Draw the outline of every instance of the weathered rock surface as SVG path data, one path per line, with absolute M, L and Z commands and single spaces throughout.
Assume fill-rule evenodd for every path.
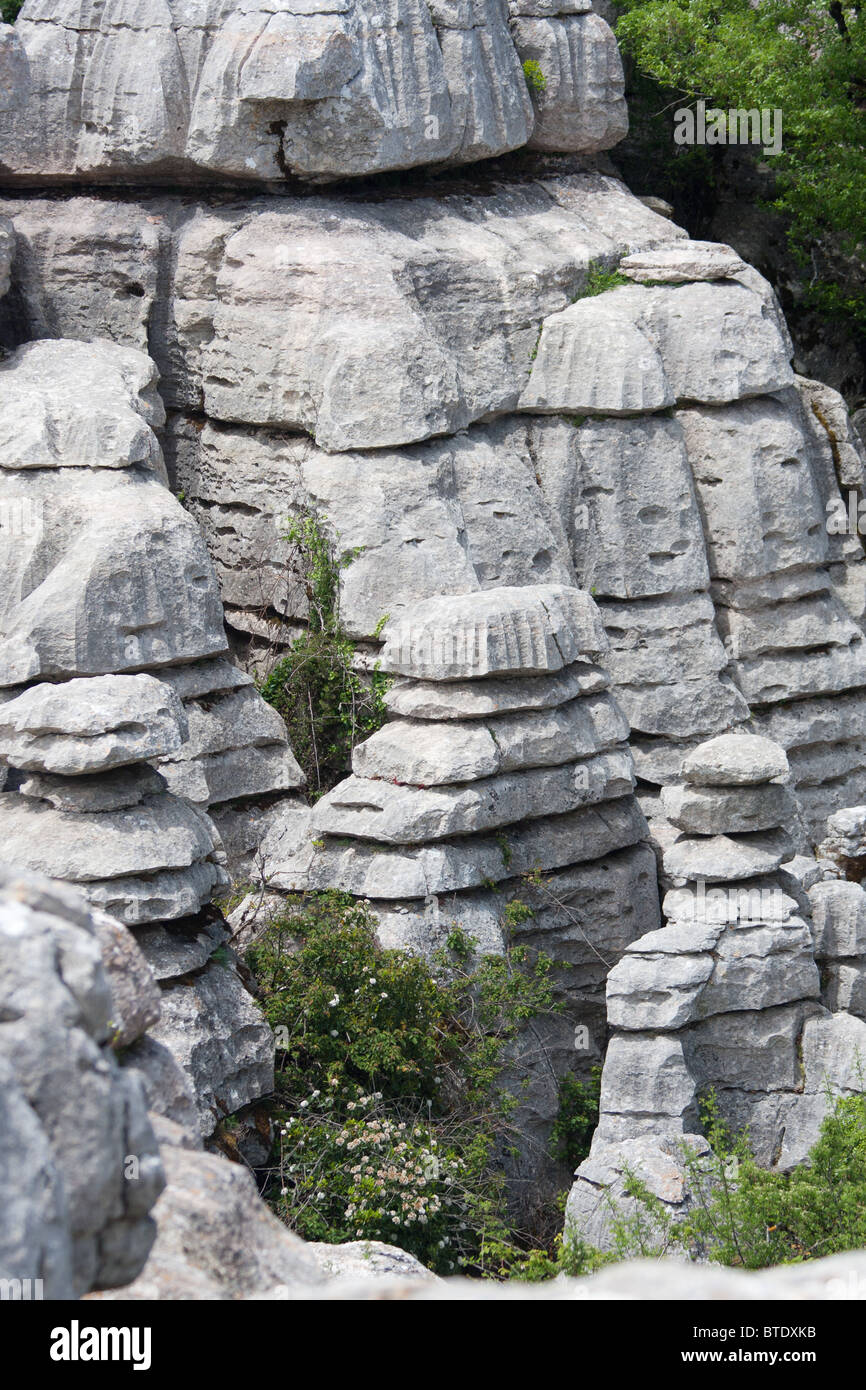
M 288 1296 L 289 1286 L 317 1284 L 322 1278 L 321 1266 L 309 1248 L 274 1217 L 259 1197 L 253 1176 L 247 1169 L 220 1156 L 188 1149 L 183 1132 L 171 1122 L 161 1118 L 157 1123 L 166 1175 L 166 1186 L 154 1210 L 156 1237 L 149 1259 L 136 1279 L 107 1297 L 128 1300 L 201 1300 Z
M 425 680 L 449 680 L 483 676 L 541 674 L 558 671 L 572 662 L 596 656 L 608 646 L 597 610 L 587 594 L 563 585 L 494 589 L 482 593 L 429 600 L 412 606 L 384 627 L 380 669 Z
M 133 675 L 70 680 L 59 684 L 41 683 L 30 687 L 0 707 L 0 754 L 19 769 L 66 775 L 94 773 L 163 756 L 179 749 L 189 733 L 183 707 L 171 689 L 149 675 Z
M 153 472 L 165 482 L 165 471 L 157 440 L 149 426 L 163 425 L 166 413 L 156 387 L 158 372 L 152 362 L 137 351 L 106 340 L 71 344 L 49 341 L 27 344 L 0 366 L 0 441 L 3 469 L 85 467 L 99 469 L 137 467 Z
M 690 283 L 669 288 L 620 288 L 579 302 L 545 320 L 529 382 L 520 401 L 524 408 L 616 415 L 664 409 L 676 401 L 729 402 L 774 391 L 794 383 L 787 345 L 760 297 L 742 285 Z M 588 347 L 599 340 L 606 345 L 602 355 Z
M 537 769 L 480 780 L 457 787 L 403 787 L 367 778 L 351 777 L 320 799 L 313 810 L 312 827 L 317 833 L 374 840 L 387 844 L 413 844 L 440 840 L 447 837 L 487 831 L 497 827 L 570 812 L 582 806 L 611 801 L 631 793 L 634 783 L 631 756 L 627 752 L 611 753 L 553 769 Z
M 30 868 L 47 876 L 83 884 L 90 882 L 190 866 L 213 855 L 217 848 L 214 832 L 207 818 L 186 802 L 168 795 L 146 798 L 138 807 L 96 814 L 69 814 L 11 792 L 0 797 L 0 820 L 5 851 L 11 863 L 30 861 Z
M 25 304 L 26 332 L 43 337 L 48 322 L 70 337 L 84 333 L 91 310 L 78 281 L 70 282 L 60 269 L 91 277 L 116 339 L 152 352 L 162 374 L 164 397 L 173 408 L 202 409 L 211 420 L 306 429 L 328 451 L 395 447 L 458 430 L 475 420 L 515 408 L 531 374 L 533 349 L 543 320 L 566 307 L 585 285 L 591 263 L 678 240 L 682 231 L 635 200 L 614 177 L 589 172 L 554 180 L 494 186 L 490 192 L 372 201 L 270 198 L 240 209 L 182 211 L 168 199 L 135 203 L 9 201 L 1 209 L 15 216 L 21 269 L 16 291 Z M 97 235 L 120 244 L 124 286 L 137 285 L 145 295 L 115 294 L 91 245 Z M 721 290 L 743 296 L 761 314 L 761 298 L 737 284 Z M 90 249 L 79 229 L 89 223 Z
M 604 694 L 573 700 L 553 710 L 495 717 L 465 723 L 393 719 L 353 750 L 352 767 L 357 776 L 382 778 L 420 786 L 469 781 L 494 774 L 558 765 L 601 752 L 628 739 L 629 728 L 622 714 L 610 697 Z
M 196 976 L 163 988 L 161 1020 L 150 1032 L 155 1041 L 164 1044 L 178 1061 L 189 1079 L 196 1100 L 202 1135 L 210 1134 L 219 1120 L 273 1089 L 273 1036 L 229 961 L 223 964 L 212 962 Z
M 620 262 L 619 271 L 638 283 L 686 283 L 700 281 L 711 281 L 736 277 L 748 267 L 731 247 L 718 243 L 691 240 L 681 245 L 627 256 Z
M 798 872 L 811 886 L 807 897 L 797 876 L 775 872 L 773 861 L 726 887 L 719 880 L 737 877 L 763 838 L 782 833 L 770 825 L 762 835 L 742 828 L 754 804 L 787 819 L 784 751 L 763 737 L 744 734 L 706 741 L 691 751 L 683 767 L 689 782 L 664 789 L 662 805 L 675 816 L 699 810 L 703 833 L 671 844 L 663 853 L 666 872 L 688 882 L 667 892 L 663 904 L 667 925 L 628 944 L 607 978 L 608 1017 L 614 1032 L 602 1075 L 601 1112 L 588 1159 L 578 1169 L 566 1219 L 576 1231 L 606 1247 L 611 1240 L 613 1210 L 630 1208 L 626 1170 L 631 1165 L 675 1216 L 686 1212 L 692 1199 L 683 1144 L 702 1144 L 697 1095 L 714 1088 L 721 1117 L 735 1130 L 746 1128 L 759 1163 L 787 1168 L 803 1160 L 817 1138 L 829 1095 L 852 1093 L 849 1048 L 858 1049 L 860 984 L 856 958 L 863 950 L 860 919 L 866 895 L 857 883 L 822 882 L 803 857 Z M 840 1001 L 854 1002 L 853 1012 L 827 1012 L 845 1007 Z
M 627 134 L 628 123 L 621 61 L 614 36 L 599 14 L 565 14 L 561 6 L 558 12 L 549 16 L 518 14 L 511 25 L 515 47 L 522 62 L 536 62 L 544 78 L 544 88 L 531 87 L 536 120 L 528 143 L 530 148 L 549 151 L 575 151 L 589 153 L 610 148 Z
M 120 1070 L 111 1050 L 118 1012 L 133 1033 L 150 1011 L 133 1023 L 127 999 L 114 994 L 100 955 L 100 931 L 81 897 L 70 890 L 4 868 L 0 869 L 0 931 L 3 967 L 0 977 L 0 1064 L 6 1081 L 0 1164 L 5 1199 L 0 1224 L 0 1264 L 4 1278 L 43 1280 L 43 1297 L 68 1300 L 92 1288 L 126 1283 L 140 1271 L 153 1241 L 154 1229 L 149 1213 L 164 1183 L 157 1144 L 146 1113 L 140 1080 L 134 1072 Z
M 111 994 L 110 1042 L 114 1049 L 127 1048 L 141 1038 L 160 1019 L 161 998 L 156 979 L 133 934 L 115 919 L 100 911 L 92 911 L 91 916 Z
M 155 429 L 165 421 L 153 362 L 131 346 L 58 339 L 25 347 L 1 364 L 0 409 L 9 444 L 0 477 L 1 500 L 18 497 L 30 507 L 0 513 L 10 532 L 0 553 L 8 577 L 0 633 L 3 787 L 0 796 L 3 850 L 6 860 L 81 886 L 90 902 L 117 921 L 99 917 L 107 967 L 116 984 L 109 1041 L 127 1049 L 129 1086 L 148 1089 L 148 1103 L 179 1121 L 198 1142 L 226 1112 L 257 1098 L 272 1086 L 273 1040 L 236 973 L 211 960 L 228 933 L 202 914 L 217 889 L 230 883 L 220 836 L 205 810 L 211 803 L 234 809 L 251 796 L 271 798 L 303 782 L 281 719 L 260 698 L 248 677 L 221 656 L 227 645 L 215 575 L 195 523 L 169 491 Z M 115 1251 L 125 1281 L 132 1273 L 137 1234 L 127 1256 Z M 139 928 L 138 945 L 118 923 Z M 162 993 L 146 961 L 155 961 Z
M 446 684 L 413 680 L 395 680 L 384 696 L 385 706 L 393 716 L 423 720 L 482 719 L 517 712 L 545 710 L 566 704 L 581 695 L 591 695 L 606 688 L 610 682 L 601 668 L 590 663 L 576 663 L 559 673 L 540 678 L 469 681 L 453 681 Z
M 0 297 L 6 294 L 10 286 L 11 280 L 11 267 L 14 250 L 14 226 L 7 218 L 0 218 Z M 4 61 L 0 57 L 0 62 Z
M 519 897 L 518 939 L 555 955 L 562 1012 L 516 1046 L 522 1151 L 508 1171 L 513 1192 L 539 1196 L 559 1078 L 605 1060 L 600 1126 L 571 1198 L 570 1220 L 604 1243 L 606 1190 L 625 1202 L 629 1162 L 675 1213 L 690 1202 L 680 1143 L 702 1149 L 696 1096 L 716 1086 L 730 1124 L 748 1125 L 761 1163 L 800 1163 L 822 1119 L 826 1090 L 852 1092 L 866 1017 L 863 868 L 866 857 L 866 564 L 855 512 L 866 491 L 866 457 L 837 394 L 793 374 L 791 341 L 770 286 L 726 245 L 689 241 L 658 202 L 635 200 L 604 164 L 546 157 L 604 151 L 626 131 L 621 67 L 611 31 L 586 0 L 368 0 L 141 6 L 118 0 L 73 6 L 28 0 L 14 29 L 0 28 L 0 168 L 17 187 L 0 209 L 0 818 L 9 854 L 73 881 L 134 932 L 161 990 L 121 925 L 102 926 L 116 992 L 109 1016 L 132 1089 L 138 1064 L 150 1107 L 177 1122 L 178 1186 L 205 1184 L 195 1148 L 219 1119 L 272 1086 L 272 1039 L 242 984 L 210 898 L 232 865 L 277 912 L 280 891 L 334 886 L 371 899 L 382 942 L 432 954 L 457 922 L 483 952 L 504 950 L 503 916 Z M 362 668 L 398 676 L 385 700 L 391 721 L 355 751 L 351 774 L 311 808 L 281 721 L 226 653 L 267 674 L 310 616 L 308 588 L 290 572 L 289 522 L 313 512 L 338 557 L 340 613 Z M 202 1251 L 188 1218 L 166 1219 L 163 1263 L 139 1287 L 187 1297 L 279 1297 L 312 1281 L 297 1252 L 261 1225 L 261 1252 L 225 1237 L 248 1201 L 221 1169 L 202 1198 Z M 64 1179 L 27 1111 L 35 1105 L 14 1067 L 3 1104 L 39 1179 L 39 1196 L 16 1193 L 0 1144 L 0 1182 L 27 1245 L 62 1267 Z M 520 148 L 535 151 L 476 174 L 299 194 L 297 183 L 472 162 Z M 89 1210 L 81 1289 L 120 1267 L 111 1240 L 94 1248 Z M 578 1057 L 572 1027 L 578 1015 L 590 1040 Z M 116 199 L 92 194 L 100 182 L 125 188 Z M 138 1218 L 120 1209 L 117 1238 Z
M 769 740 L 748 736 L 726 735 L 705 742 L 688 755 L 683 764 L 683 777 L 686 782 L 701 787 L 748 787 L 785 779 L 788 774 L 788 765 L 783 750 Z
M 145 765 L 124 766 L 99 773 L 84 774 L 80 777 L 38 772 L 25 774 L 10 770 L 7 776 L 6 791 L 17 790 L 26 797 L 47 802 L 57 810 L 75 813 L 101 812 L 119 810 L 138 805 L 146 798 L 159 795 L 167 790 L 165 780 L 153 769 Z
M 14 84 L 2 107 L 3 169 L 24 177 L 51 175 L 74 179 L 144 179 L 158 175 L 275 182 L 294 176 L 322 180 L 422 165 L 473 161 L 525 145 L 535 129 L 535 147 L 592 153 L 616 143 L 627 130 L 621 62 L 611 30 L 598 15 L 555 12 L 552 18 L 516 19 L 512 38 L 506 0 L 485 4 L 390 0 L 377 8 L 362 0 L 331 6 L 289 3 L 232 5 L 218 2 L 194 13 L 175 0 L 147 12 L 121 2 L 81 10 L 29 0 L 2 51 Z M 550 74 L 535 116 L 520 62 L 540 55 Z
M 0 113 L 20 111 L 30 95 L 30 76 L 29 65 L 24 47 L 19 33 L 10 25 L 3 23 L 0 26 Z

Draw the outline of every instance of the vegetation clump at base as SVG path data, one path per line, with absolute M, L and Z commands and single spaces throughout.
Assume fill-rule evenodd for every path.
M 277 1140 L 265 1195 L 277 1214 L 305 1239 L 333 1242 L 373 1239 L 398 1245 L 439 1273 L 465 1272 L 501 1276 L 527 1257 L 527 1238 L 511 1228 L 500 1155 L 517 1140 L 513 1122 L 521 1088 L 504 1085 L 511 1044 L 528 1021 L 554 1009 L 550 958 L 512 945 L 501 955 L 477 956 L 473 940 L 455 926 L 433 960 L 378 945 L 371 908 L 347 895 L 329 891 L 296 900 L 249 951 L 248 962 L 258 982 L 263 1010 L 278 1040 L 274 1113 Z

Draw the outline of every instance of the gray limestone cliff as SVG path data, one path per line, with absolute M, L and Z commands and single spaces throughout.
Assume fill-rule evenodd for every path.
M 155 1261 L 141 1274 L 159 1178 L 140 1207 L 77 1215 L 52 1175 L 52 1131 L 13 1058 L 9 1124 L 47 1174 L 43 1207 L 21 1217 L 63 1290 L 143 1280 L 129 1296 L 232 1297 L 321 1277 L 263 1227 L 270 1272 L 244 1247 L 242 1290 L 227 1289 L 206 1240 L 195 1270 L 181 1259 L 185 1206 L 254 1214 L 254 1195 L 199 1148 L 219 1123 L 272 1089 L 273 1041 L 227 945 L 231 930 L 255 931 L 251 907 L 299 890 L 337 887 L 372 903 L 382 942 L 431 954 L 456 921 L 489 953 L 503 950 L 502 914 L 519 893 L 532 910 L 515 931 L 560 962 L 562 1013 L 525 1047 L 532 1083 L 521 1104 L 525 1145 L 509 1175 L 523 1198 L 550 1179 L 548 1140 L 561 1078 L 604 1063 L 601 1121 L 570 1198 L 569 1223 L 604 1244 L 609 1194 L 622 1195 L 624 1160 L 639 1166 L 674 1210 L 688 1206 L 679 1144 L 702 1144 L 696 1096 L 716 1086 L 732 1122 L 749 1124 L 765 1164 L 800 1162 L 817 1132 L 825 1088 L 854 1089 L 853 1059 L 866 1044 L 866 566 L 856 517 L 866 490 L 866 452 L 836 391 L 794 373 L 790 338 L 771 286 L 726 245 L 696 241 L 627 190 L 608 154 L 627 130 L 621 63 L 611 29 L 587 0 L 229 0 L 26 4 L 0 35 L 0 821 L 3 874 L 29 872 L 75 886 L 97 916 L 115 923 L 116 978 L 153 1007 L 127 1032 L 128 1066 L 100 1068 L 107 1022 L 94 1014 L 81 1035 L 106 1088 L 138 1075 L 170 1159 Z M 306 594 L 288 578 L 289 524 L 312 512 L 340 556 L 340 616 L 362 662 L 394 677 L 383 727 L 357 746 L 340 782 L 313 805 L 281 719 L 256 688 L 309 620 Z M 233 880 L 256 889 L 230 925 L 212 903 Z M 40 906 L 24 903 L 34 940 L 47 939 Z M 704 910 L 714 889 L 734 905 L 720 921 Z

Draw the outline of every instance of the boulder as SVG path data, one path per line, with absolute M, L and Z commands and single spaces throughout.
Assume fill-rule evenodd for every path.
M 687 783 L 704 787 L 716 787 L 753 786 L 772 781 L 781 782 L 787 778 L 789 769 L 783 749 L 769 739 L 741 734 L 729 734 L 707 741 L 692 751 L 683 763 L 682 776 Z
M 135 350 L 109 340 L 84 343 L 48 341 L 27 344 L 0 365 L 0 467 L 10 470 L 41 468 L 142 468 L 167 481 L 159 445 L 151 427 L 164 424 L 165 412 L 156 385 L 158 374 L 154 362 Z
M 317 1285 L 323 1278 L 320 1262 L 307 1246 L 273 1215 L 260 1198 L 251 1171 L 218 1155 L 187 1148 L 184 1133 L 170 1121 L 161 1118 L 158 1123 L 167 1183 L 154 1211 L 157 1235 L 147 1263 L 134 1281 L 106 1297 L 127 1300 L 228 1300 L 258 1297 L 287 1297 L 290 1289 Z
M 624 258 L 617 267 L 620 273 L 639 283 L 665 282 L 670 284 L 728 279 L 736 276 L 746 269 L 746 265 L 732 248 L 723 244 L 689 239 L 688 242 L 669 247 L 659 247 L 649 251 L 634 253 Z
M 733 788 L 719 787 L 708 788 L 686 784 L 662 788 L 661 805 L 664 814 L 673 825 L 690 835 L 708 835 L 754 831 L 770 830 L 789 823 L 794 813 L 787 787 L 777 784 L 763 784 Z
M 4 758 L 18 768 L 34 772 L 69 775 L 95 773 L 164 756 L 180 748 L 187 735 L 187 719 L 182 706 L 172 690 L 151 675 L 108 675 L 90 679 L 75 679 L 59 684 L 37 683 L 0 706 L 0 749 Z
M 4 1277 L 44 1278 L 44 1298 L 72 1299 L 92 1288 L 126 1283 L 141 1270 L 153 1241 L 154 1229 L 149 1213 L 165 1181 L 156 1141 L 146 1113 L 141 1082 L 134 1072 L 121 1071 L 111 1050 L 116 1005 L 102 960 L 98 928 L 82 898 L 68 888 L 5 868 L 0 869 L 0 934 L 4 969 L 0 981 L 0 1064 L 10 1088 L 3 1087 L 6 1112 L 0 1166 L 6 1196 L 0 1223 Z M 144 1014 L 133 1024 L 133 1002 L 127 995 L 119 1004 L 128 1026 L 142 1026 Z M 15 1193 L 10 1193 L 10 1143 L 17 1143 Z M 27 1174 L 22 1195 L 21 1171 Z

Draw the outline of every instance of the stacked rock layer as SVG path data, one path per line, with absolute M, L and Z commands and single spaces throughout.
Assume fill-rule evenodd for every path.
M 779 742 L 787 751 L 804 818 L 803 844 L 815 841 L 828 814 L 866 796 L 864 566 L 857 508 L 864 493 L 864 455 L 838 395 L 793 373 L 790 342 L 770 287 L 727 247 L 690 241 L 607 174 L 585 172 L 432 196 L 274 197 L 215 207 L 173 199 L 17 198 L 2 204 L 16 226 L 3 340 L 100 332 L 154 354 L 168 411 L 164 437 L 172 479 L 201 527 L 218 574 L 231 634 L 246 662 L 266 665 L 306 618 L 303 590 L 286 582 L 286 519 L 306 509 L 325 517 L 336 551 L 354 559 L 341 570 L 341 611 L 350 635 L 374 642 L 383 616 L 442 593 L 556 582 L 589 588 L 599 604 L 610 643 L 604 663 L 631 727 L 641 801 L 651 818 L 690 747 L 740 724 Z M 112 247 L 110 271 L 93 245 Z
M 0 25 L 0 54 L 10 72 L 13 100 L 0 104 L 0 171 L 25 179 L 48 174 L 66 179 L 153 179 L 281 182 L 294 177 L 323 180 L 417 166 L 468 163 L 529 145 L 533 149 L 592 152 L 613 146 L 628 130 L 622 67 L 613 33 L 586 0 L 512 0 L 339 0 L 332 4 L 297 0 L 211 0 L 194 8 L 180 0 L 142 7 L 127 0 L 79 4 L 27 0 L 14 30 Z
M 211 958 L 228 934 L 208 905 L 215 892 L 230 882 L 223 845 L 208 807 L 237 819 L 248 798 L 275 797 L 303 782 L 280 720 L 255 692 L 249 677 L 227 662 L 220 596 L 209 559 L 196 525 L 167 489 L 162 455 L 153 430 L 164 418 L 153 365 L 141 352 L 112 343 L 57 340 L 30 344 L 0 364 L 0 500 L 2 592 L 0 623 L 0 827 L 4 862 L 78 885 L 92 903 L 132 929 L 164 988 L 164 1008 L 151 1038 L 168 1046 L 194 1086 L 202 1129 L 271 1088 L 271 1036 L 231 965 Z
M 603 1245 L 610 1241 L 612 1208 L 628 1206 L 626 1170 L 639 1171 L 655 1194 L 675 1212 L 687 1209 L 690 1197 L 685 1153 L 704 1149 L 700 1100 L 714 1093 L 720 1118 L 734 1132 L 746 1131 L 759 1163 L 786 1169 L 805 1159 L 827 1110 L 827 1093 L 850 1094 L 860 1089 L 858 1057 L 866 1056 L 866 1028 L 863 1019 L 841 1009 L 837 982 L 827 980 L 823 1005 L 818 960 L 857 946 L 857 930 L 833 930 L 829 921 L 852 923 L 844 888 L 863 892 L 856 884 L 821 883 L 810 890 L 824 913 L 813 927 L 809 900 L 796 876 L 783 868 L 793 857 L 781 828 L 787 821 L 787 764 L 783 748 L 762 737 L 739 734 L 718 737 L 696 747 L 683 766 L 683 784 L 667 788 L 662 799 L 668 816 L 683 833 L 664 853 L 664 868 L 672 883 L 662 905 L 667 924 L 630 945 L 607 979 L 608 1020 L 613 1031 L 602 1074 L 601 1113 L 589 1156 L 578 1170 L 567 1208 L 569 1227 Z
M 506 906 L 517 898 L 530 911 L 512 915 L 519 938 L 553 956 L 563 968 L 559 979 L 568 1007 L 561 1020 L 543 1021 L 547 1050 L 523 1040 L 523 1063 L 536 1073 L 524 1106 L 536 1148 L 526 1163 L 536 1164 L 557 1105 L 555 1074 L 568 1069 L 584 1074 L 602 1055 L 606 1035 L 603 994 L 605 974 L 627 944 L 659 922 L 654 856 L 645 841 L 647 826 L 635 800 L 628 728 L 597 662 L 607 642 L 591 596 L 566 585 L 538 585 L 428 600 L 409 607 L 385 627 L 380 669 L 398 678 L 386 696 L 391 720 L 353 751 L 353 773 L 303 814 L 289 806 L 262 843 L 262 875 L 270 892 L 336 888 L 368 900 L 378 919 L 382 943 L 433 953 L 459 925 L 484 953 L 504 950 Z M 539 874 L 543 885 L 535 888 L 524 879 Z

